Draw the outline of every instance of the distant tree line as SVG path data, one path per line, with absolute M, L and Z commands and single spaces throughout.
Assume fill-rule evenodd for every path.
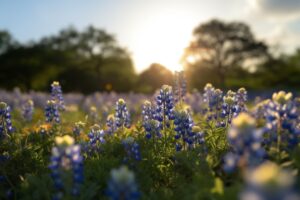
M 65 91 L 89 93 L 96 91 L 137 92 L 151 93 L 164 84 L 173 84 L 172 72 L 158 63 L 153 63 L 146 70 L 139 74 L 135 72 L 131 56 L 127 49 L 120 46 L 113 35 L 103 30 L 91 26 L 81 31 L 71 27 L 62 30 L 56 35 L 45 37 L 40 40 L 23 44 L 17 41 L 6 31 L 0 31 L 0 88 L 12 89 L 16 86 L 25 91 L 32 90 L 48 91 L 50 83 L 54 80 L 60 81 Z M 283 55 L 275 58 L 269 51 L 269 47 L 262 41 L 258 41 L 254 36 L 249 26 L 240 22 L 225 22 L 218 20 L 211 20 L 195 28 L 191 42 L 185 50 L 182 61 L 190 89 L 194 88 L 201 89 L 208 81 L 221 88 L 235 88 L 243 86 L 255 90 L 263 90 L 271 88 L 277 88 L 298 90 L 300 83 L 300 49 L 292 55 Z
M 195 28 L 193 33 L 193 37 L 182 58 L 182 62 L 185 67 L 190 86 L 200 89 L 208 82 L 211 82 L 218 87 L 223 88 L 238 88 L 243 86 L 251 90 L 259 90 L 280 89 L 295 90 L 299 91 L 300 77 L 300 49 L 291 55 L 282 55 L 278 57 L 274 57 L 270 52 L 268 45 L 264 42 L 256 39 L 248 25 L 240 22 L 225 22 L 214 19 Z

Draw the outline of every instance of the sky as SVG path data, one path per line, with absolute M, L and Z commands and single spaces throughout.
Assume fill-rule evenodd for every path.
M 93 25 L 104 29 L 115 36 L 120 45 L 127 48 L 131 54 L 133 59 L 136 71 L 140 72 L 148 67 L 150 64 L 155 62 L 160 63 L 172 70 L 178 70 L 181 68 L 179 61 L 185 47 L 187 47 L 192 37 L 192 32 L 195 27 L 213 18 L 217 18 L 227 21 L 242 21 L 247 23 L 251 26 L 252 30 L 258 39 L 263 40 L 280 52 L 290 53 L 300 46 L 300 0 L 178 0 L 58 0 L 16 0 L 12 1 L 6 0 L 0 1 L 0 29 L 8 30 L 18 41 L 27 42 L 39 39 L 44 36 L 55 34 L 61 29 L 71 25 L 81 30 L 89 25 Z

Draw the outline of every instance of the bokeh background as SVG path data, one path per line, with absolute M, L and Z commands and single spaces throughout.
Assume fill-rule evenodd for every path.
M 30 0 L 24 1 L 0 1 L 0 89 L 12 90 L 15 86 L 26 92 L 30 90 L 48 91 L 50 83 L 55 80 L 59 80 L 65 92 L 81 92 L 87 94 L 96 91 L 134 92 L 151 93 L 163 84 L 173 84 L 172 73 L 177 70 L 185 70 L 190 90 L 195 89 L 201 89 L 208 81 L 221 89 L 233 89 L 243 86 L 252 91 L 271 91 L 282 89 L 298 92 L 300 83 L 300 17 L 300 0 L 213 0 L 209 1 L 199 0 L 91 0 L 87 1 L 75 0 L 56 0 L 46 1 Z

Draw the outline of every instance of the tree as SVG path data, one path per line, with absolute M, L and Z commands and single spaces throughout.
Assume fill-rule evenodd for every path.
M 162 65 L 158 63 L 152 63 L 146 70 L 142 72 L 139 76 L 138 84 L 137 84 L 139 88 L 137 89 L 141 92 L 146 92 L 151 93 L 165 84 L 172 85 L 173 81 L 173 76 L 172 72 Z
M 126 49 L 119 46 L 113 35 L 103 30 L 92 27 L 89 27 L 82 31 L 79 31 L 72 27 L 69 27 L 52 36 L 43 38 L 39 41 L 28 44 L 22 44 L 18 46 L 13 46 L 12 37 L 6 34 L 0 35 L 0 50 L 4 49 L 2 54 L 0 54 L 0 86 L 9 89 L 17 86 L 24 90 L 34 89 L 37 90 L 47 90 L 52 81 L 57 80 L 61 82 L 65 91 L 75 91 L 87 93 L 96 91 L 111 90 L 122 92 L 131 91 L 136 80 L 136 76 L 130 55 Z
M 32 45 L 20 46 L 17 48 L 12 48 L 1 55 L 0 56 L 0 67 L 1 71 L 0 76 L 0 86 L 9 89 L 11 89 L 15 87 L 19 87 L 24 90 L 34 89 L 37 90 L 45 90 L 49 88 L 49 85 L 52 81 L 57 79 L 58 75 L 69 67 L 73 66 L 74 57 L 65 52 L 58 50 L 54 50 L 39 44 L 30 44 Z
M 300 76 L 300 48 L 293 53 L 294 54 L 286 55 L 280 55 L 279 57 L 270 59 L 267 62 L 263 63 L 255 73 L 255 77 L 256 77 L 262 80 L 262 86 L 265 88 L 270 88 L 288 90 L 299 90 L 299 86 L 300 82 L 299 78 Z
M 254 61 L 261 61 L 267 59 L 269 56 L 267 46 L 262 42 L 255 39 L 248 25 L 240 22 L 230 22 L 228 23 L 217 20 L 211 20 L 209 22 L 202 24 L 195 28 L 193 35 L 194 36 L 189 46 L 185 50 L 182 61 L 186 68 L 195 68 L 203 66 L 211 68 L 217 76 L 219 85 L 221 87 L 226 87 L 226 73 L 233 67 L 242 67 Z M 194 78 L 198 78 L 199 75 L 194 73 Z
M 17 45 L 17 43 L 13 38 L 10 33 L 6 31 L 1 31 L 0 29 L 0 54 L 4 53 L 5 52 L 11 48 Z
M 51 48 L 69 52 L 75 56 L 75 60 L 78 60 L 78 64 L 80 67 L 76 70 L 86 70 L 82 74 L 89 75 L 95 81 L 93 86 L 89 87 L 89 91 L 102 90 L 107 89 L 107 86 L 116 91 L 122 92 L 130 90 L 135 82 L 136 78 L 132 61 L 130 55 L 126 49 L 119 46 L 114 36 L 101 29 L 98 29 L 92 26 L 88 26 L 84 31 L 78 32 L 74 27 L 70 27 L 61 31 L 57 36 L 42 39 L 43 44 L 51 46 Z M 67 77 L 72 77 L 68 74 L 64 73 Z M 72 70 L 68 70 L 68 73 L 72 73 Z M 64 79 L 64 75 L 60 78 Z M 121 84 L 125 82 L 127 84 Z

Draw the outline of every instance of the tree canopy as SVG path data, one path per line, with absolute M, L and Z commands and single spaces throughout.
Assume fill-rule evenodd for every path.
M 15 47 L 10 44 L 12 40 L 9 34 L 0 34 L 0 50 L 4 49 L 0 55 L 1 78 L 0 85 L 6 85 L 7 88 L 11 88 L 17 85 L 23 89 L 33 89 L 42 90 L 47 88 L 50 82 L 57 78 L 63 85 L 66 91 L 75 90 L 86 93 L 98 90 L 113 90 L 121 92 L 130 90 L 136 79 L 133 64 L 130 55 L 126 49 L 119 46 L 114 36 L 103 30 L 90 26 L 81 32 L 72 27 L 66 28 L 56 35 L 43 38 L 40 41 L 25 45 Z
M 135 72 L 131 56 L 128 50 L 120 45 L 114 35 L 104 30 L 90 26 L 82 30 L 70 26 L 53 35 L 44 37 L 37 41 L 26 43 L 19 43 L 8 31 L 0 31 L 0 88 L 9 89 L 18 87 L 22 90 L 34 90 L 47 91 L 51 82 L 57 80 L 61 82 L 64 91 L 91 93 L 97 91 L 106 91 L 127 92 L 131 91 L 151 93 L 165 84 L 173 85 L 173 76 L 170 70 L 158 63 L 153 63 L 144 71 L 139 74 Z M 262 41 L 257 40 L 247 24 L 240 22 L 225 22 L 218 20 L 212 20 L 197 26 L 194 30 L 192 39 L 185 50 L 182 59 L 188 82 L 189 89 L 202 89 L 206 83 L 211 82 L 217 87 L 234 89 L 243 86 L 250 90 L 283 89 L 299 90 L 300 78 L 300 49 L 293 54 L 276 57 L 269 53 L 268 46 Z
M 140 91 L 152 93 L 158 88 L 160 88 L 162 85 L 167 84 L 172 85 L 173 83 L 173 76 L 172 72 L 162 65 L 158 63 L 153 63 L 144 71 L 139 75 L 138 84 L 137 84 L 139 92 Z
M 231 68 L 241 67 L 246 65 L 249 60 L 255 61 L 260 60 L 264 60 L 269 57 L 267 45 L 262 42 L 256 40 L 249 26 L 240 22 L 225 22 L 214 19 L 198 26 L 194 29 L 192 41 L 186 49 L 182 59 L 184 65 L 192 70 L 192 75 L 198 75 L 197 70 L 201 71 L 205 70 L 210 74 L 214 74 L 218 80 L 217 84 L 221 87 L 226 87 L 226 75 Z M 209 69 L 202 69 L 207 68 Z

